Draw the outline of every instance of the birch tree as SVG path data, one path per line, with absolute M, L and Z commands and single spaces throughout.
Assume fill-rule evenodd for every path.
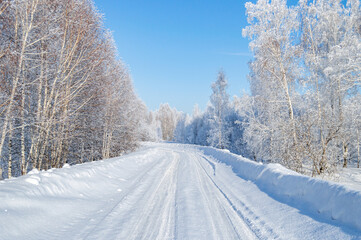
M 268 134 L 269 154 L 273 159 L 279 158 L 284 160 L 284 164 L 293 168 L 302 168 L 302 162 L 299 158 L 299 143 L 297 129 L 297 123 L 295 113 L 295 103 L 297 96 L 295 89 L 297 78 L 300 51 L 296 43 L 299 23 L 297 9 L 288 7 L 285 0 L 259 0 L 256 4 L 250 3 L 246 3 L 249 26 L 243 29 L 243 36 L 251 38 L 250 47 L 254 52 L 254 60 L 250 65 L 252 73 L 249 78 L 253 95 L 257 96 L 253 101 L 264 101 L 256 105 L 266 107 L 263 114 L 266 118 L 264 127 L 268 128 L 267 133 Z M 275 152 L 280 153 L 273 156 Z M 271 149 L 274 145 L 276 149 Z M 282 157 L 278 155 L 282 153 Z
M 208 144 L 215 147 L 223 149 L 228 148 L 229 144 L 229 126 L 227 126 L 227 122 L 225 120 L 229 110 L 229 96 L 226 90 L 228 83 L 224 71 L 220 70 L 218 73 L 217 79 L 212 85 L 212 94 L 210 97 L 210 101 L 211 105 L 209 108 L 210 112 L 209 115 L 209 119 L 211 126 L 210 132 L 207 139 Z
M 319 174 L 331 170 L 333 165 L 337 164 L 338 156 L 340 150 L 342 152 L 343 166 L 346 166 L 348 147 L 349 143 L 345 128 L 344 102 L 346 98 L 351 96 L 359 84 L 360 76 L 359 64 L 360 58 L 360 36 L 357 32 L 359 24 L 355 22 L 360 16 L 359 1 L 348 1 L 347 6 L 343 5 L 340 1 L 319 0 L 309 4 L 305 1 L 301 1 L 301 5 L 303 14 L 302 21 L 302 37 L 305 56 L 306 75 L 305 78 L 307 87 L 311 90 L 311 97 L 317 107 L 314 111 L 310 107 L 309 116 L 309 121 L 317 124 L 309 123 L 307 128 L 311 129 L 308 138 L 312 139 L 313 145 L 307 145 L 309 155 L 313 162 L 313 169 L 314 173 Z

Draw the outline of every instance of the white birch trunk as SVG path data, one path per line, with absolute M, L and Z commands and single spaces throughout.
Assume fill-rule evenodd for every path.
M 9 122 L 9 126 L 10 130 L 9 132 L 8 149 L 8 178 L 10 179 L 12 176 L 12 124 L 13 123 Z

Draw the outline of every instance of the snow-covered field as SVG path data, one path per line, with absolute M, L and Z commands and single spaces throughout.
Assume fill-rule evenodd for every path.
M 255 163 L 224 151 L 211 148 L 167 143 L 148 143 L 136 152 L 122 157 L 41 172 L 34 171 L 27 175 L 16 179 L 0 181 L 0 239 L 226 239 L 361 239 L 361 192 L 333 183 L 303 176 L 288 170 L 277 164 L 263 165 Z

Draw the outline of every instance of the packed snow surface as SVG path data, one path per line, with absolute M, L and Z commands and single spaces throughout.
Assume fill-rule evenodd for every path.
M 349 189 L 337 184 L 300 175 L 275 164 L 264 165 L 253 162 L 228 152 L 211 148 L 167 143 L 147 143 L 137 152 L 118 158 L 40 172 L 34 170 L 27 175 L 16 179 L 0 181 L 0 239 L 166 239 L 352 239 L 361 239 L 361 192 Z

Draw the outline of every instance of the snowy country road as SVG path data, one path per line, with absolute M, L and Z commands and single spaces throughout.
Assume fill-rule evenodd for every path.
M 218 155 L 206 153 L 201 147 L 168 143 L 152 144 L 148 143 L 136 152 L 122 157 L 59 169 L 52 169 L 45 172 L 32 172 L 28 175 L 15 179 L 0 181 L 0 239 L 215 239 L 361 239 L 361 232 L 356 228 L 314 213 L 305 204 L 289 201 L 281 201 L 270 192 L 266 193 L 255 182 L 243 179 L 233 172 L 230 166 L 217 159 Z M 231 155 L 225 152 L 220 154 Z

